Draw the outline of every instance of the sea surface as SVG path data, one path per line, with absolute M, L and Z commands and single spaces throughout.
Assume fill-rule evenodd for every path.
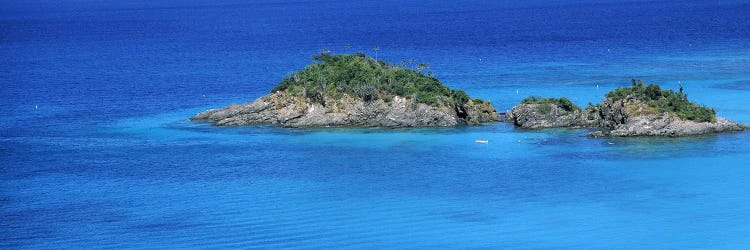
M 580 106 L 599 102 L 606 92 L 637 78 L 673 89 L 683 86 L 692 101 L 715 107 L 719 116 L 750 124 L 750 4 L 746 1 L 419 1 L 415 0 L 251 1 L 4 1 L 0 1 L 0 249 L 55 248 L 675 248 L 750 248 L 750 132 L 683 138 L 589 138 L 585 129 L 522 130 L 502 122 L 482 126 L 428 129 L 286 129 L 267 126 L 224 128 L 186 121 L 191 116 L 206 109 L 250 101 L 267 93 L 286 75 L 312 62 L 310 56 L 324 50 L 339 53 L 362 52 L 396 64 L 404 60 L 425 63 L 448 87 L 466 90 L 471 96 L 490 100 L 498 110 L 507 110 L 528 95 L 568 97 Z M 479 137 L 489 140 L 488 144 L 474 143 Z

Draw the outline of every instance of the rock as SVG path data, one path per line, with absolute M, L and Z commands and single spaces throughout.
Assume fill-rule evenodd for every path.
M 633 96 L 629 96 L 618 101 L 607 97 L 599 106 L 590 106 L 583 110 L 576 107 L 568 111 L 553 103 L 521 103 L 506 112 L 506 122 L 512 122 L 517 126 L 524 128 L 558 128 L 562 127 L 573 128 L 588 128 L 597 129 L 589 135 L 594 137 L 611 136 L 685 136 L 740 131 L 747 130 L 748 126 L 727 120 L 723 118 L 717 118 L 715 122 L 699 122 L 683 119 L 672 112 L 661 112 Z
M 345 94 L 340 98 L 324 97 L 324 102 L 313 102 L 302 96 L 291 95 L 286 91 L 278 91 L 262 97 L 248 104 L 236 105 L 231 105 L 225 108 L 209 110 L 196 115 L 190 120 L 212 122 L 217 126 L 276 125 L 284 127 L 388 127 L 392 128 L 401 127 L 441 127 L 461 125 L 475 125 L 495 121 L 500 119 L 494 108 L 488 103 L 475 103 L 472 99 L 461 105 L 435 107 L 422 103 L 416 103 L 405 97 L 396 96 L 389 102 L 382 99 L 367 101 Z
M 209 110 L 196 115 L 190 120 L 212 122 L 217 126 L 274 125 L 285 127 L 441 127 L 461 125 L 473 125 L 500 120 L 499 116 L 489 103 L 478 99 L 473 99 L 463 91 L 450 89 L 430 74 L 426 75 L 422 73 L 422 69 L 416 70 L 377 60 L 360 53 L 349 55 L 323 53 L 313 56 L 314 61 L 302 70 L 285 76 L 270 93 L 248 104 L 233 105 L 220 109 Z
M 544 101 L 540 103 L 528 103 L 524 102 L 517 105 L 505 113 L 506 121 L 514 123 L 517 126 L 524 128 L 557 128 L 564 127 L 579 128 L 590 127 L 598 123 L 598 110 L 595 110 L 590 107 L 584 110 L 573 104 L 566 109 L 555 103 L 558 99 L 553 98 L 551 102 Z
M 697 122 L 679 118 L 676 114 L 669 112 L 660 112 L 634 97 L 628 96 L 627 98 L 620 100 L 605 99 L 601 105 L 600 119 L 596 128 L 600 130 L 591 136 L 601 135 L 608 136 L 679 136 L 700 135 L 716 133 L 742 131 L 748 128 L 747 126 L 727 120 L 723 118 L 717 118 L 715 122 Z
M 577 128 L 590 126 L 598 116 L 590 116 L 590 110 L 582 110 L 576 107 L 571 110 L 567 110 L 555 104 L 549 103 L 544 103 L 540 104 L 536 103 L 521 103 L 510 110 L 506 112 L 506 122 L 512 122 L 517 126 L 524 128 L 533 128 L 531 129 L 542 128 L 571 127 Z

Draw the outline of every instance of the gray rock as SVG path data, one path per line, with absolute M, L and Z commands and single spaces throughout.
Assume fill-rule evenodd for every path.
M 715 122 L 697 122 L 679 118 L 676 114 L 669 112 L 659 112 L 654 108 L 650 107 L 641 101 L 632 97 L 628 97 L 622 100 L 616 100 L 606 99 L 602 102 L 600 114 L 601 118 L 596 126 L 600 131 L 591 134 L 594 136 L 681 136 L 700 135 L 716 133 L 742 131 L 748 128 L 747 126 L 721 118 L 717 118 Z
M 420 103 L 415 103 L 410 99 L 397 96 L 387 102 L 381 99 L 366 102 L 361 99 L 345 94 L 336 99 L 326 96 L 322 103 L 312 102 L 302 96 L 294 96 L 282 90 L 262 97 L 250 103 L 238 105 L 233 105 L 220 109 L 213 109 L 198 114 L 190 120 L 212 122 L 217 126 L 275 125 L 285 127 L 437 127 L 441 127 L 461 125 L 475 125 L 488 122 L 496 121 L 500 119 L 494 108 L 489 103 L 475 103 L 471 100 L 460 106 L 446 106 L 436 107 Z
M 520 127 L 533 129 L 540 128 L 573 127 L 587 127 L 594 123 L 594 119 L 598 118 L 598 115 L 590 115 L 590 110 L 581 110 L 577 108 L 570 110 L 566 110 L 555 104 L 545 103 L 547 104 L 533 104 L 521 103 L 510 110 L 506 112 L 506 121 L 511 122 Z
M 669 112 L 660 112 L 634 97 L 630 96 L 622 100 L 605 99 L 599 106 L 591 106 L 583 110 L 577 109 L 570 111 L 561 108 L 554 104 L 526 104 L 522 103 L 516 106 L 512 110 L 506 111 L 506 122 L 512 122 L 517 126 L 525 128 L 554 128 L 559 127 L 582 128 L 592 128 L 598 130 L 589 134 L 594 137 L 609 136 L 681 136 L 700 135 L 716 133 L 742 131 L 748 129 L 748 126 L 727 120 L 719 117 L 715 122 L 697 122 L 679 118 L 676 114 Z

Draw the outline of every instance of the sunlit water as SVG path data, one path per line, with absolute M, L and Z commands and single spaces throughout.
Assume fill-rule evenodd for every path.
M 394 1 L 309 3 L 265 1 L 250 4 L 202 2 L 179 3 L 145 2 L 119 3 L 34 5 L 27 3 L 0 3 L 0 239 L 0 248 L 158 247 L 308 248 L 553 247 L 742 248 L 750 241 L 750 132 L 687 138 L 589 138 L 586 130 L 522 130 L 502 122 L 473 127 L 426 129 L 286 129 L 271 127 L 218 128 L 185 120 L 199 111 L 252 100 L 266 93 L 286 74 L 310 63 L 310 55 L 326 48 L 338 53 L 365 51 L 394 63 L 410 58 L 426 63 L 445 84 L 491 101 L 498 110 L 507 110 L 527 95 L 567 96 L 580 106 L 599 101 L 608 90 L 627 85 L 633 76 L 673 89 L 682 84 L 690 99 L 716 108 L 719 116 L 750 124 L 750 7 L 747 3 L 677 2 L 621 2 L 489 3 L 474 1 L 431 3 Z M 479 137 L 489 140 L 488 144 L 474 143 Z

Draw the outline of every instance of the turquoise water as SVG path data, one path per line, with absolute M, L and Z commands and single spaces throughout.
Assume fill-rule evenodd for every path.
M 288 129 L 269 127 L 218 128 L 185 120 L 199 111 L 252 100 L 268 92 L 283 75 L 310 63 L 309 55 L 325 48 L 342 53 L 379 46 L 378 57 L 396 63 L 405 57 L 428 63 L 443 83 L 491 101 L 498 110 L 509 109 L 527 95 L 566 96 L 581 106 L 600 100 L 609 89 L 628 85 L 632 76 L 673 89 L 682 84 L 690 99 L 716 108 L 719 116 L 750 124 L 750 26 L 746 20 L 750 5 L 743 2 L 539 2 L 523 3 L 467 1 L 434 3 L 337 1 L 314 3 L 265 1 L 253 3 L 149 2 L 87 4 L 64 2 L 56 5 L 2 4 L 0 18 L 0 110 L 0 248 L 564 248 L 744 248 L 750 240 L 750 183 L 750 132 L 683 138 L 589 138 L 585 129 L 522 130 L 502 122 L 473 127 L 423 129 Z M 474 143 L 479 137 L 489 140 L 488 144 Z

